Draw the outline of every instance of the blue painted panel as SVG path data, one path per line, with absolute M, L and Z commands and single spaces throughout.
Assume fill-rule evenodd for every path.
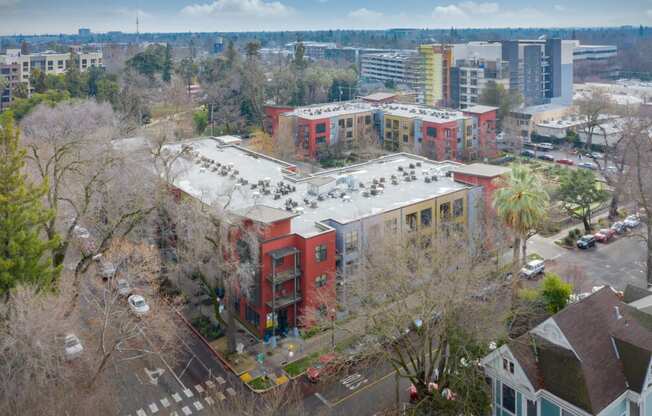
M 646 395 L 644 406 L 645 404 L 645 416 L 652 416 L 652 392 L 650 392 Z
M 627 400 L 623 399 L 622 400 L 612 407 L 609 411 L 604 413 L 604 416 L 619 416 L 626 412 Z
M 521 393 L 517 391 L 516 394 L 516 416 L 522 416 L 522 397 Z
M 495 387 L 495 403 L 498 405 L 502 404 L 501 403 L 501 385 L 500 381 L 496 380 Z
M 550 402 L 543 398 L 541 400 L 541 416 L 559 416 L 560 414 L 560 408 L 556 405 Z

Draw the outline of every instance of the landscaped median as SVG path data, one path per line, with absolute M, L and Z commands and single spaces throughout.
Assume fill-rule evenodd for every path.
M 254 378 L 248 371 L 240 376 L 241 381 L 242 381 L 253 391 L 257 393 L 264 393 L 278 386 L 286 383 L 289 381 L 288 377 L 284 375 L 278 377 L 274 380 L 266 375 L 262 375 Z
M 290 379 L 294 380 L 304 374 L 310 366 L 316 362 L 319 356 L 319 352 L 315 352 L 285 365 L 283 368 L 284 371 Z

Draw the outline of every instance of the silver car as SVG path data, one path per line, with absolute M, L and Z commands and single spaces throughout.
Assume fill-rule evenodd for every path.
M 67 334 L 64 340 L 64 351 L 66 360 L 71 360 L 77 358 L 83 351 L 83 347 L 79 339 L 76 335 L 72 334 Z

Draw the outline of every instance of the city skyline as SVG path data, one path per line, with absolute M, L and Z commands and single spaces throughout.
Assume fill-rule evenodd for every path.
M 406 0 L 400 2 L 356 0 L 346 2 L 338 0 L 160 0 L 115 1 L 108 3 L 92 0 L 82 3 L 71 0 L 62 0 L 56 3 L 40 0 L 0 0 L 0 35 L 60 33 L 76 33 L 79 27 L 88 27 L 97 33 L 111 31 L 136 32 L 136 17 L 141 32 L 205 32 L 356 29 L 383 29 L 395 27 L 428 28 L 475 28 L 532 27 L 569 27 L 643 25 L 652 25 L 652 0 L 634 0 L 625 7 L 613 2 L 601 2 L 557 0 L 540 2 L 507 0 L 471 1 L 440 0 L 436 1 Z

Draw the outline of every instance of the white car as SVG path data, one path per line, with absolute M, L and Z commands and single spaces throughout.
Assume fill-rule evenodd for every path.
M 626 227 L 630 228 L 634 228 L 639 226 L 640 224 L 640 219 L 635 215 L 630 215 L 623 222 Z
M 140 295 L 131 295 L 128 299 L 129 306 L 134 313 L 138 316 L 142 316 L 148 313 L 150 308 L 148 304 L 146 303 L 144 298 Z
M 79 339 L 76 335 L 72 334 L 65 335 L 64 344 L 64 348 L 65 356 L 67 360 L 71 360 L 78 357 L 83 352 L 83 347 Z
M 532 278 L 539 274 L 544 272 L 545 268 L 544 260 L 533 260 L 524 265 L 524 266 L 520 271 L 520 275 L 528 279 Z
M 127 296 L 131 293 L 131 288 L 127 280 L 125 279 L 118 279 L 116 283 L 116 287 L 119 295 L 123 296 Z

